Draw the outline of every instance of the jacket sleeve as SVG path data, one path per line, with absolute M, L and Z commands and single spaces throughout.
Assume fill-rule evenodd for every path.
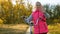
M 31 20 L 32 22 L 32 14 L 26 19 L 25 20 L 26 23 L 30 23 Z
M 44 21 L 45 23 L 46 19 L 49 19 L 50 17 L 51 16 L 47 13 L 43 13 L 45 14 L 41 17 L 40 16 L 40 20 Z
M 50 16 L 46 11 L 45 14 L 46 19 L 49 19 L 50 17 Z

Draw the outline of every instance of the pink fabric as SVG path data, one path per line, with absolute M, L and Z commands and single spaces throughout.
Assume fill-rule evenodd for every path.
M 48 34 L 46 33 L 33 33 L 36 34 Z
M 40 10 L 36 10 L 36 11 L 32 13 L 33 21 L 34 23 L 34 33 L 47 33 L 48 32 L 48 28 L 46 23 L 46 19 L 42 11 Z M 41 16 L 44 21 L 40 20 L 39 21 L 37 25 L 35 25 L 36 24 L 36 20 Z

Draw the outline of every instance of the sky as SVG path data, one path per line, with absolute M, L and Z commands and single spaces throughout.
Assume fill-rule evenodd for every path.
M 34 6 L 37 1 L 38 1 L 43 5 L 48 4 L 52 5 L 56 5 L 59 4 L 60 6 L 60 0 L 28 0 L 29 2 L 30 3 Z M 15 1 L 16 0 L 12 0 L 13 4 L 16 4 Z M 26 3 L 27 3 L 27 0 L 23 1 Z
M 55 5 L 60 4 L 60 0 L 29 0 L 33 6 L 37 1 L 41 2 L 42 5 L 46 4 Z

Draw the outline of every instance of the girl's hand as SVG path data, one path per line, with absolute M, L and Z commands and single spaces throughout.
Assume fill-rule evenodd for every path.
M 31 20 L 30 25 L 33 26 L 33 21 L 32 22 Z

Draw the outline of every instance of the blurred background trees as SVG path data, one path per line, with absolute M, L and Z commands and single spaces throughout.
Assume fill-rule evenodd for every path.
M 25 5 L 23 1 L 25 0 L 18 0 L 16 1 L 16 5 L 14 5 L 12 4 L 12 0 L 8 0 L 6 1 L 0 1 L 0 19 L 4 21 L 3 23 L 8 23 L 6 24 L 15 23 L 22 23 L 23 21 L 23 19 L 21 19 L 21 16 L 26 15 L 26 16 L 30 15 L 30 14 L 32 11 L 32 5 L 28 3 L 26 4 L 28 4 L 27 7 Z
M 8 24 L 14 23 L 12 24 L 24 23 L 23 19 L 20 17 L 24 15 L 27 16 L 29 16 L 31 14 L 33 6 L 28 2 L 26 3 L 27 5 L 27 7 L 23 1 L 25 0 L 18 0 L 16 1 L 16 5 L 14 5 L 12 4 L 12 0 L 0 0 L 0 20 L 4 21 L 2 22 Z M 59 19 L 60 21 L 60 5 L 56 4 L 58 5 L 52 5 L 46 4 L 45 6 L 44 4 L 45 11 L 50 14 L 50 19 L 47 20 L 48 23 L 56 23 L 54 22 L 59 23 L 60 23 Z
M 47 20 L 48 24 L 56 23 L 60 23 L 59 19 L 60 21 L 60 5 L 56 4 L 58 5 L 52 5 L 46 4 L 45 6 L 44 4 L 45 11 L 50 14 L 50 19 Z

